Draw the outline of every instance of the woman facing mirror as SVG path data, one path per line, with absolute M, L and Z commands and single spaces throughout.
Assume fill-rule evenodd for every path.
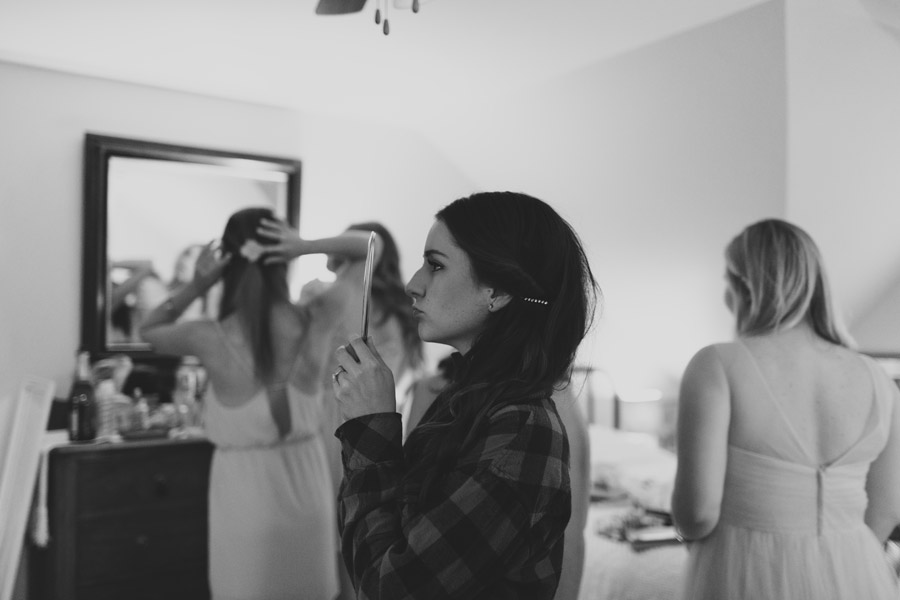
M 252 208 L 233 213 L 224 230 L 219 254 L 212 245 L 202 248 L 193 279 L 152 312 L 141 328 L 142 337 L 159 353 L 199 357 L 210 377 L 204 402 L 206 434 L 216 447 L 210 474 L 209 511 L 209 572 L 213 599 L 299 597 L 330 600 L 338 593 L 335 503 L 324 438 L 332 436 L 323 385 L 331 352 L 332 331 L 348 318 L 362 294 L 362 259 L 366 252 L 368 233 L 352 232 L 317 240 L 300 239 L 268 209 Z M 349 258 L 337 272 L 335 283 L 307 304 L 293 303 L 289 296 L 285 259 L 319 253 Z M 217 318 L 177 322 L 181 313 L 221 279 L 222 295 Z

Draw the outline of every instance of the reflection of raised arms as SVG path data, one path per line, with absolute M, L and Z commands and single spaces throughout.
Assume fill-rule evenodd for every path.
M 156 346 L 165 335 L 167 326 L 171 326 L 192 302 L 204 294 L 218 281 L 231 258 L 228 254 L 218 255 L 215 245 L 211 243 L 203 248 L 196 264 L 194 276 L 190 283 L 183 286 L 166 300 L 153 309 L 140 325 L 140 335 L 146 341 Z M 172 353 L 179 353 L 178 348 L 171 348 Z
M 130 271 L 128 277 L 121 283 L 114 285 L 110 297 L 110 310 L 114 310 L 124 303 L 128 295 L 136 292 L 140 284 L 146 277 L 154 275 L 154 269 L 151 261 L 147 260 L 131 260 L 127 261 L 116 261 L 111 264 L 110 271 L 114 269 L 122 269 Z

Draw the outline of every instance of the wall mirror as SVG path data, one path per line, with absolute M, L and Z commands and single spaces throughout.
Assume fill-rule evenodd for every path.
M 230 214 L 241 208 L 265 205 L 296 228 L 299 222 L 301 163 L 293 159 L 191 147 L 86 133 L 85 158 L 82 324 L 82 345 L 95 359 L 122 353 L 144 362 L 163 359 L 136 335 L 141 316 L 165 299 L 174 290 L 193 276 L 193 263 L 201 245 L 219 237 Z M 216 287 L 206 297 L 194 303 L 181 318 L 214 317 L 218 309 Z

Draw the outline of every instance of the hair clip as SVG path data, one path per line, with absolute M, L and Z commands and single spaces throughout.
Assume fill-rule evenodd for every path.
M 244 257 L 249 263 L 256 263 L 261 255 L 265 252 L 264 247 L 256 241 L 248 238 L 239 250 L 240 255 Z
M 549 301 L 528 297 L 523 297 L 522 299 L 527 302 L 543 305 L 549 305 Z

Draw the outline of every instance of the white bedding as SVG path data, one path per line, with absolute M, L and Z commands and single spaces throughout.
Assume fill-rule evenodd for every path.
M 590 508 L 585 535 L 585 565 L 579 600 L 674 600 L 677 595 L 681 573 L 687 555 L 684 546 L 665 546 L 635 553 L 628 543 L 617 542 L 595 533 L 606 523 L 630 509 L 631 502 L 627 500 L 616 502 L 593 502 Z M 617 488 L 624 490 L 630 499 L 637 500 L 643 507 L 669 511 L 676 461 L 674 454 L 659 447 L 654 436 L 624 432 L 593 424 L 589 429 L 591 448 L 591 474 L 593 483 L 612 489 Z

